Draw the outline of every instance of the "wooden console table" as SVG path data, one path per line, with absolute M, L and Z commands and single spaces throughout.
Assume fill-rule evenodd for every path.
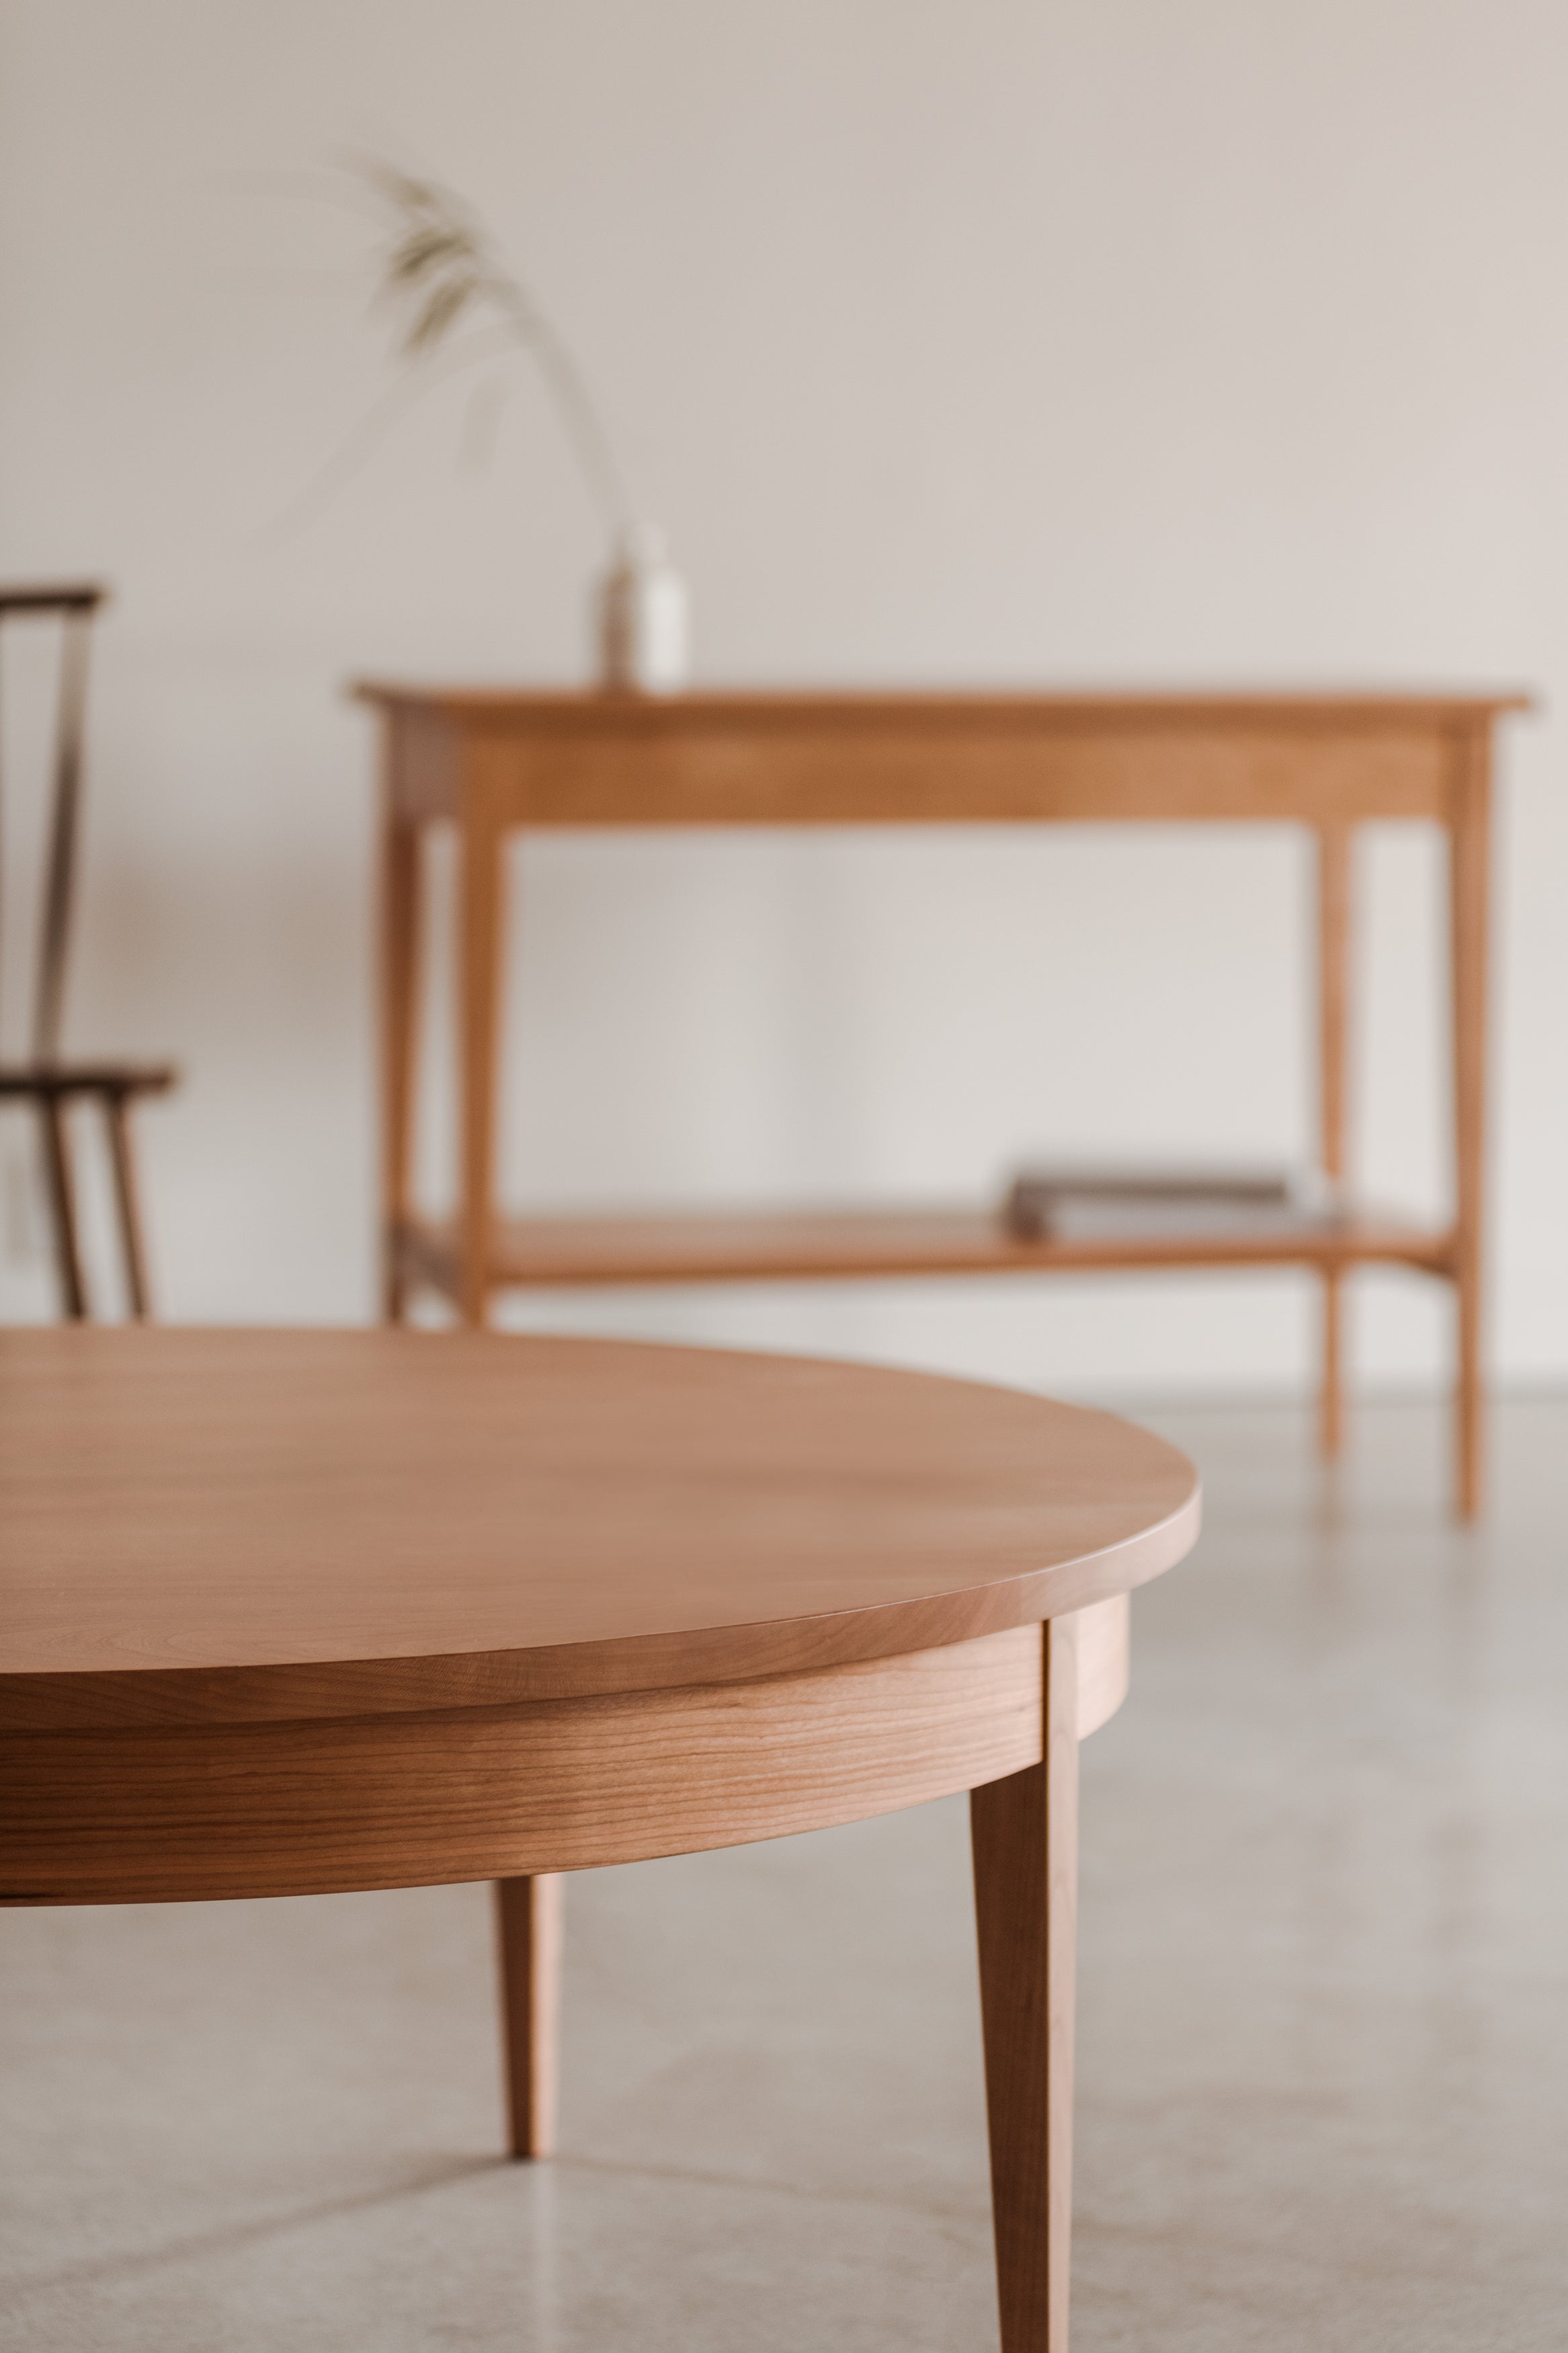
M 433 1283 L 476 1324 L 503 1287 L 1290 1264 L 1318 1271 L 1324 1300 L 1321 1433 L 1325 1452 L 1337 1451 L 1342 1432 L 1342 1283 L 1350 1268 L 1376 1262 L 1415 1268 L 1451 1285 L 1458 1306 L 1455 1485 L 1458 1511 L 1473 1514 L 1481 1493 L 1481 1326 L 1489 836 L 1493 731 L 1500 715 L 1529 707 L 1523 695 L 1170 695 L 702 693 L 657 700 L 604 694 L 456 691 L 368 683 L 356 691 L 382 712 L 384 739 L 384 1216 L 386 1314 L 399 1316 L 410 1283 Z M 1315 833 L 1320 858 L 1321 1145 L 1325 1173 L 1342 1177 L 1346 1156 L 1351 842 L 1361 822 L 1416 819 L 1442 827 L 1449 842 L 1455 1187 L 1453 1216 L 1438 1227 L 1381 1213 L 1218 1232 L 1022 1241 L 987 1210 L 503 1219 L 494 1202 L 503 838 L 512 828 L 1025 824 L 1125 820 L 1295 823 Z M 418 1216 L 409 1187 L 419 956 L 419 831 L 439 819 L 457 823 L 462 841 L 460 1026 L 463 1194 L 455 1221 Z

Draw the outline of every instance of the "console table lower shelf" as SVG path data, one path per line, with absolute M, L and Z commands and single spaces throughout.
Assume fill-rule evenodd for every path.
M 487 1266 L 487 1289 L 758 1282 L 1283 1266 L 1340 1273 L 1356 1265 L 1397 1265 L 1451 1280 L 1456 1251 L 1453 1233 L 1389 1213 L 1364 1213 L 1331 1220 L 1298 1218 L 1226 1229 L 1103 1232 L 1027 1240 L 1016 1236 L 991 1212 L 942 1208 L 929 1209 L 550 1216 L 495 1219 Z M 399 1278 L 405 1286 L 424 1282 L 458 1303 L 463 1294 L 464 1258 L 458 1221 L 414 1218 L 395 1229 Z

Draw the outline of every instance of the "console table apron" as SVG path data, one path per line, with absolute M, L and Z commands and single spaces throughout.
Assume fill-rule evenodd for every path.
M 1185 1554 L 1198 1525 L 1195 1476 L 1174 1449 L 1112 1417 L 931 1376 L 720 1352 L 497 1335 L 82 1330 L 0 1335 L 0 1901 L 60 1905 L 258 1896 L 496 1879 L 512 2147 L 544 2155 L 552 2126 L 560 1873 L 836 1825 L 969 1789 L 996 2251 L 1004 2353 L 1066 2353 L 1069 2253 L 1078 1743 L 1116 1708 L 1127 1686 L 1128 1594 Z
M 384 1216 L 386 1314 L 398 1317 L 409 1282 L 432 1282 L 477 1324 L 499 1287 L 1294 1264 L 1317 1271 L 1324 1301 L 1320 1440 L 1330 1456 L 1342 1443 L 1342 1282 L 1353 1266 L 1385 1263 L 1421 1271 L 1451 1286 L 1457 1307 L 1455 1498 L 1464 1516 L 1479 1508 L 1482 1477 L 1482 1240 L 1489 803 L 1493 733 L 1500 715 L 1529 707 L 1521 695 L 921 695 L 703 693 L 660 700 L 595 694 L 445 691 L 370 683 L 356 691 L 384 716 Z M 1352 834 L 1364 821 L 1422 820 L 1441 828 L 1449 846 L 1454 1211 L 1441 1226 L 1370 1212 L 1290 1227 L 1022 1241 L 988 1212 L 502 1219 L 493 1200 L 504 835 L 515 828 L 1089 822 L 1292 822 L 1318 840 L 1321 1164 L 1331 1178 L 1345 1175 L 1351 1000 L 1349 945 Z M 417 1216 L 409 1186 L 419 959 L 419 829 L 437 819 L 456 822 L 462 842 L 459 1038 L 462 1195 L 455 1223 Z

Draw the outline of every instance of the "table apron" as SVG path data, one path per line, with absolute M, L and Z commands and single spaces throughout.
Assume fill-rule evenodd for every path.
M 1040 1761 L 1043 1752 L 1042 1630 L 1028 1624 L 947 1647 L 744 1683 L 437 1712 L 221 1725 L 19 1733 L 0 1736 L 0 1902 L 25 1905 L 212 1899 L 321 1893 L 531 1875 L 721 1847 L 860 1820 L 997 1780 Z M 1111 1714 L 1126 1690 L 1129 1611 L 1125 1594 L 1078 1611 L 1080 1737 Z
M 1210 720 L 1103 712 L 1076 724 L 1047 713 L 1002 723 L 983 714 L 941 725 L 930 715 L 869 724 L 862 718 L 774 731 L 739 718 L 730 725 L 667 731 L 514 727 L 499 719 L 458 723 L 448 715 L 405 709 L 393 721 L 389 738 L 391 805 L 403 823 L 484 816 L 504 828 L 829 827 L 1214 821 L 1313 823 L 1449 818 L 1455 747 L 1489 731 L 1490 712 L 1253 714 L 1230 710 Z

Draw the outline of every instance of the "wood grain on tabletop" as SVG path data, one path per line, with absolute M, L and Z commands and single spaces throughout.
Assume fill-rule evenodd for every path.
M 0 1718 L 13 1726 L 223 1722 L 458 1706 L 748 1679 L 964 1641 L 1125 1592 L 1184 1556 L 1197 1526 L 1196 1474 L 1177 1451 L 1116 1418 L 997 1388 L 907 1372 L 707 1350 L 485 1334 L 96 1329 L 0 1333 Z

